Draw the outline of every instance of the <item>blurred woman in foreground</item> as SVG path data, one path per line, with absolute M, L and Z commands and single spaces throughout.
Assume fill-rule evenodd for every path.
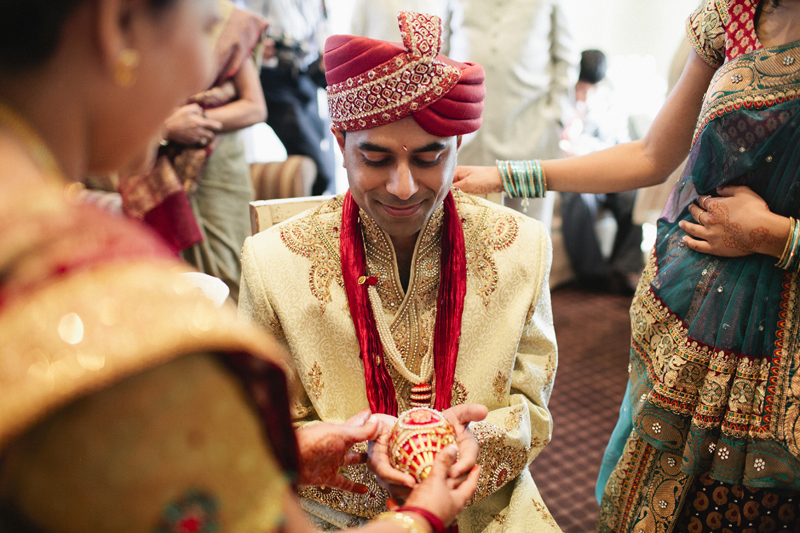
M 232 308 L 217 309 L 179 274 L 187 269 L 175 260 L 169 248 L 138 223 L 114 218 L 76 201 L 77 179 L 89 173 L 108 173 L 127 166 L 142 153 L 172 110 L 211 81 L 210 39 L 220 17 L 217 0 L 0 0 L 0 255 L 0 531 L 302 531 L 306 529 L 290 484 L 326 485 L 363 490 L 337 474 L 340 466 L 365 460 L 349 452 L 352 443 L 378 438 L 376 461 L 386 458 L 381 443 L 386 431 L 365 412 L 343 424 L 321 424 L 293 434 L 280 351 L 271 338 L 237 321 Z M 477 486 L 477 469 L 464 480 L 449 478 L 448 468 L 455 460 L 454 449 L 443 452 L 432 474 L 405 502 L 418 510 L 388 515 L 369 529 L 385 531 L 431 531 L 439 522 L 450 523 Z M 464 406 L 462 425 L 485 414 L 480 408 Z

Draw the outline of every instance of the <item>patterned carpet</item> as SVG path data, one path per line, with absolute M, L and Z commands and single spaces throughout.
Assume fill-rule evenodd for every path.
M 599 509 L 594 496 L 595 484 L 604 449 L 618 417 L 619 405 L 626 386 L 630 330 L 628 314 L 630 297 L 586 292 L 564 287 L 552 292 L 554 319 L 559 348 L 559 362 L 553 394 L 549 403 L 554 422 L 553 440 L 531 465 L 531 471 L 546 504 L 565 533 L 586 533 L 594 531 Z

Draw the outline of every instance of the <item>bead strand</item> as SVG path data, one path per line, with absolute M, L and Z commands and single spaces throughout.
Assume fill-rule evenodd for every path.
M 401 375 L 404 378 L 415 385 L 428 384 L 433 376 L 434 367 L 433 356 L 433 338 L 429 344 L 428 349 L 420 364 L 420 371 L 419 375 L 412 372 L 405 366 L 402 355 L 396 346 L 389 326 L 387 322 L 380 297 L 375 286 L 368 286 L 368 294 L 375 318 L 377 328 L 384 350 L 384 355 Z

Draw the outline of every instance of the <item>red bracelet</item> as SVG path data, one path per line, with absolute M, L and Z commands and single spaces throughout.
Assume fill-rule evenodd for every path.
M 396 512 L 410 512 L 415 513 L 423 517 L 431 526 L 434 532 L 435 533 L 445 533 L 445 528 L 442 520 L 429 511 L 421 508 L 404 506 L 396 509 Z

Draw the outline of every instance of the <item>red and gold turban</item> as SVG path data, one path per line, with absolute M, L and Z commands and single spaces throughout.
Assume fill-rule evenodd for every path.
M 346 35 L 331 36 L 326 42 L 324 58 L 326 70 L 328 101 L 333 127 L 342 131 L 356 131 L 388 124 L 410 115 L 430 134 L 443 137 L 472 133 L 480 127 L 485 93 L 483 68 L 478 64 L 456 62 L 440 54 L 442 34 L 441 20 L 438 16 L 407 12 L 399 12 L 398 17 L 403 44 Z

